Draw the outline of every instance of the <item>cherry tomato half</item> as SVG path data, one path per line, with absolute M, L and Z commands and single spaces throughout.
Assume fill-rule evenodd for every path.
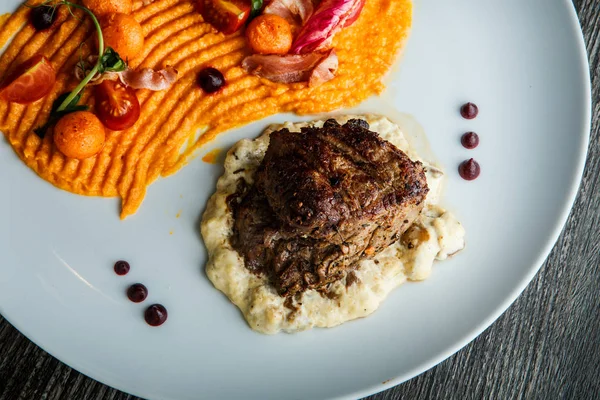
M 250 0 L 197 0 L 198 8 L 205 21 L 213 25 L 216 29 L 225 34 L 231 34 L 240 29 L 249 17 L 251 10 L 251 4 Z
M 17 68 L 15 72 L 6 77 L 0 86 L 0 98 L 10 102 L 22 104 L 28 104 L 41 99 L 50 93 L 56 80 L 56 73 L 49 61 L 45 56 L 37 55 L 27 61 Z
M 112 130 L 122 130 L 127 129 L 134 125 L 139 118 L 140 114 L 140 105 L 135 90 L 118 81 L 105 80 L 96 87 L 95 92 L 95 103 L 96 113 L 98 117 L 106 127 Z

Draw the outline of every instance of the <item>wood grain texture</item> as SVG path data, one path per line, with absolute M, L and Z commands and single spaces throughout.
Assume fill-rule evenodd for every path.
M 565 228 L 552 252 L 535 278 L 515 303 L 489 328 L 470 344 L 441 364 L 417 377 L 389 390 L 367 398 L 372 400 L 431 399 L 600 399 L 600 103 L 600 0 L 574 0 L 582 24 L 590 59 L 594 99 L 592 134 L 586 167 L 579 194 Z M 0 400 L 24 400 L 35 399 L 58 400 L 121 400 L 137 398 L 107 387 L 73 370 L 52 357 L 29 341 L 0 316 Z

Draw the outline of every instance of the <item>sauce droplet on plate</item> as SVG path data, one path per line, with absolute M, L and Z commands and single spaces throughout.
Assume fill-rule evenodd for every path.
M 461 177 L 466 180 L 473 180 L 477 178 L 480 174 L 481 169 L 479 164 L 472 158 L 464 161 L 458 166 L 458 171 Z
M 472 149 L 476 148 L 479 144 L 479 136 L 474 132 L 468 132 L 464 134 L 463 134 L 461 138 L 461 144 L 467 149 Z
M 127 291 L 127 295 L 129 299 L 130 300 L 135 303 L 139 303 L 143 301 L 147 298 L 148 292 L 147 288 L 142 284 L 141 283 L 137 283 L 130 286 Z
M 121 260 L 116 262 L 114 266 L 114 270 L 116 274 L 121 276 L 125 275 L 129 272 L 130 268 L 129 262 Z
M 206 154 L 202 159 L 202 161 L 211 164 L 217 164 L 218 162 L 218 157 L 220 154 L 222 150 L 219 148 L 215 148 Z
M 474 103 L 468 102 L 461 107 L 460 112 L 463 118 L 468 119 L 474 119 L 478 114 L 478 108 Z
M 159 304 L 153 304 L 146 309 L 144 316 L 145 316 L 145 320 L 149 325 L 154 326 L 159 326 L 163 324 L 167 319 L 168 314 L 166 309 L 163 305 Z

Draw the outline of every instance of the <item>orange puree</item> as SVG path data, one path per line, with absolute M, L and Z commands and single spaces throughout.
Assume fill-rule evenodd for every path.
M 210 164 L 217 164 L 218 157 L 221 153 L 222 149 L 217 148 L 212 150 L 202 157 L 202 161 L 203 161 Z
M 206 25 L 190 0 L 157 0 L 147 6 L 136 0 L 132 16 L 141 24 L 146 39 L 143 53 L 129 63 L 132 68 L 144 67 L 159 68 L 170 65 L 179 71 L 178 81 L 168 90 L 156 92 L 140 90 L 138 95 L 142 109 L 140 120 L 131 128 L 121 132 L 106 131 L 106 142 L 102 151 L 91 158 L 80 160 L 66 158 L 55 148 L 50 130 L 42 140 L 32 130 L 46 122 L 53 101 L 58 95 L 73 88 L 77 83 L 72 76 L 73 65 L 79 60 L 80 42 L 87 42 L 82 48 L 93 49 L 92 28 L 90 21 L 77 10 L 78 19 L 70 17 L 58 27 L 37 33 L 27 21 L 29 8 L 22 6 L 8 18 L 0 17 L 0 49 L 14 36 L 0 59 L 0 79 L 9 70 L 37 53 L 47 56 L 59 73 L 53 92 L 44 99 L 27 106 L 0 101 L 0 128 L 19 157 L 42 178 L 62 189 L 88 196 L 122 197 L 122 218 L 136 212 L 143 200 L 148 186 L 159 177 L 175 173 L 198 148 L 213 139 L 221 132 L 281 112 L 304 114 L 323 112 L 354 105 L 383 90 L 382 78 L 394 61 L 408 34 L 411 23 L 412 9 L 411 0 L 368 0 L 357 22 L 337 35 L 333 41 L 339 58 L 339 71 L 333 80 L 315 88 L 308 88 L 306 83 L 277 84 L 245 73 L 239 65 L 248 52 L 243 32 L 225 37 Z M 214 95 L 206 95 L 196 84 L 196 74 L 205 66 L 217 67 L 225 75 L 227 86 Z M 81 100 L 93 106 L 89 88 Z M 195 138 L 198 128 L 204 133 Z M 38 5 L 42 0 L 27 2 Z

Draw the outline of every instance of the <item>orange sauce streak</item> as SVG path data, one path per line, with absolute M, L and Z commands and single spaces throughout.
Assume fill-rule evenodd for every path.
M 27 22 L 29 8 L 22 6 L 13 14 L 0 16 L 0 49 L 12 39 L 0 59 L 0 81 L 9 70 L 37 53 L 46 55 L 58 72 L 57 83 L 49 97 L 27 106 L 0 101 L 0 128 L 19 157 L 42 178 L 62 189 L 87 196 L 122 197 L 122 218 L 135 213 L 141 204 L 148 186 L 160 176 L 167 176 L 179 170 L 201 146 L 214 139 L 219 133 L 277 113 L 292 112 L 299 114 L 319 113 L 352 106 L 383 90 L 382 78 L 393 64 L 409 33 L 412 15 L 411 0 L 368 0 L 357 23 L 337 34 L 333 42 L 339 58 L 339 69 L 334 79 L 316 88 L 309 88 L 306 83 L 278 84 L 247 74 L 240 66 L 241 60 L 249 54 L 242 32 L 227 36 L 218 33 L 202 20 L 191 0 L 157 0 L 146 6 L 137 0 L 132 15 L 141 23 L 145 36 L 145 49 L 139 57 L 130 62 L 131 68 L 146 67 L 159 69 L 172 64 L 179 72 L 178 81 L 168 90 L 157 92 L 137 91 L 143 113 L 133 128 L 119 132 L 107 131 L 107 139 L 104 149 L 94 157 L 80 161 L 67 158 L 57 151 L 53 143 L 51 129 L 42 140 L 32 131 L 47 120 L 53 102 L 60 94 L 73 88 L 76 84 L 72 71 L 80 56 L 80 43 L 87 43 L 82 48 L 85 56 L 94 49 L 91 24 L 80 11 L 74 11 L 79 20 L 71 17 L 55 28 L 38 33 Z M 205 95 L 196 84 L 197 72 L 209 65 L 222 71 L 228 84 L 218 95 Z M 92 90 L 86 89 L 82 101 L 93 106 Z M 44 0 L 28 1 L 39 5 Z
M 11 14 L 10 13 L 0 14 L 0 29 L 2 29 L 7 20 L 9 19 Z
M 223 149 L 217 148 L 215 148 L 202 157 L 202 161 L 203 161 L 210 164 L 217 164 L 218 162 L 218 157 L 221 153 Z

